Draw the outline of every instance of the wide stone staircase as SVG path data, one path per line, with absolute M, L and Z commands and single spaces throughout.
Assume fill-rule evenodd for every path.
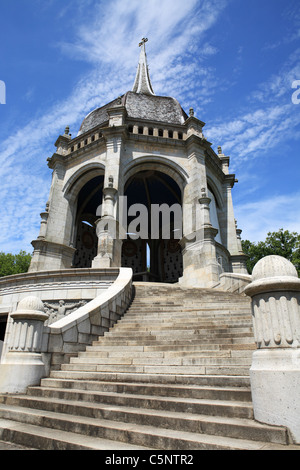
M 170 285 L 136 283 L 134 300 L 122 319 L 108 332 L 58 370 L 53 370 L 49 378 L 42 379 L 40 386 L 30 387 L 25 395 L 0 395 L 0 439 L 36 449 L 91 450 L 229 450 L 300 449 L 292 445 L 286 428 L 265 425 L 254 421 L 250 390 L 249 371 L 254 345 L 249 298 L 245 296 L 215 290 L 182 288 Z

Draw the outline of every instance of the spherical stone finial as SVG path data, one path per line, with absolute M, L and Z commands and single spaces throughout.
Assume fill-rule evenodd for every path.
M 16 311 L 11 314 L 14 319 L 19 318 L 24 318 L 41 320 L 45 321 L 48 317 L 48 315 L 45 311 L 45 308 L 43 303 L 40 299 L 35 296 L 27 296 L 19 302 L 18 306 Z
M 276 255 L 270 255 L 265 257 L 258 261 L 253 270 L 252 275 L 252 281 L 256 281 L 262 279 L 278 277 L 294 277 L 298 278 L 297 271 L 295 267 L 290 261 L 283 257 Z
M 27 296 L 19 302 L 17 309 L 18 310 L 40 311 L 44 312 L 44 305 L 42 301 L 38 298 L 35 296 Z

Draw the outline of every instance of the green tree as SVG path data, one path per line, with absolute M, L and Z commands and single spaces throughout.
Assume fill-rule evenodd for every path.
M 27 272 L 31 261 L 31 254 L 25 252 L 21 250 L 19 254 L 15 254 L 0 252 L 0 277 L 21 273 Z
M 300 235 L 295 232 L 290 232 L 287 230 L 280 229 L 276 232 L 269 232 L 264 242 L 253 243 L 248 240 L 242 241 L 243 250 L 249 257 L 247 261 L 247 268 L 249 273 L 251 274 L 254 266 L 260 259 L 268 255 L 278 255 L 284 257 L 293 263 L 298 271 L 298 275 L 300 275 Z

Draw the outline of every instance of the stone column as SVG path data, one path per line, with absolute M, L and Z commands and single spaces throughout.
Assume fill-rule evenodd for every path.
M 48 316 L 44 311 L 44 305 L 39 299 L 33 296 L 29 296 L 19 302 L 17 310 L 10 315 L 13 319 L 13 323 L 8 346 L 8 351 L 0 366 L 0 393 L 18 393 L 25 392 L 27 387 L 31 385 L 38 385 L 42 377 L 45 376 L 45 365 L 42 358 L 42 343 L 44 323 Z
M 190 116 L 185 123 L 187 127 L 187 137 L 186 141 L 188 164 L 190 175 L 189 181 L 184 190 L 183 205 L 183 236 L 180 242 L 182 250 L 184 270 L 183 275 L 179 282 L 183 285 L 189 286 L 206 287 L 211 287 L 219 281 L 218 265 L 217 264 L 214 238 L 219 231 L 212 227 L 210 219 L 210 209 L 209 205 L 211 201 L 207 196 L 208 192 L 207 184 L 206 165 L 206 151 L 211 145 L 205 138 L 203 134 L 202 129 L 205 123 L 196 119 L 192 107 L 190 110 Z
M 101 268 L 117 266 L 121 266 L 121 250 L 122 242 L 119 235 L 118 205 L 120 170 L 120 164 L 123 147 L 123 143 L 126 136 L 126 127 L 123 125 L 125 117 L 125 108 L 121 106 L 114 108 L 107 110 L 109 116 L 109 127 L 102 129 L 102 133 L 106 141 L 106 149 L 107 147 L 105 176 L 103 194 L 102 217 L 96 221 L 96 231 L 98 238 L 98 246 L 97 255 L 92 262 L 92 268 Z
M 252 365 L 250 371 L 251 386 L 255 420 L 269 424 L 286 426 L 290 431 L 295 443 L 300 444 L 300 282 L 295 268 L 287 259 L 273 255 L 261 259 L 254 268 L 252 276 L 252 283 L 245 288 L 245 293 L 252 298 L 252 311 L 255 339 L 258 349 L 253 355 Z
M 219 231 L 212 226 L 210 219 L 210 206 L 211 199 L 206 195 L 205 188 L 203 188 L 202 196 L 199 200 L 199 211 L 196 229 L 190 238 L 184 237 L 180 242 L 183 248 L 184 274 L 179 283 L 185 285 L 190 285 L 200 287 L 211 287 L 218 283 L 219 279 L 219 273 L 216 255 L 215 237 Z
M 51 188 L 48 202 L 47 213 L 41 213 L 42 220 L 40 233 L 37 239 L 32 241 L 34 251 L 29 270 L 29 272 L 44 270 L 67 269 L 71 267 L 74 254 L 76 250 L 70 246 L 71 230 L 71 224 L 67 223 L 67 218 L 69 203 L 65 197 L 63 191 L 65 172 L 66 171 L 65 164 L 66 155 L 61 151 L 63 153 L 55 153 L 52 157 L 48 159 L 48 165 L 53 170 Z M 62 137 L 57 140 L 69 141 L 68 137 Z
M 205 273 L 205 278 L 209 281 L 209 285 L 215 285 L 219 280 L 219 275 L 217 259 L 216 255 L 215 238 L 218 232 L 218 230 L 212 226 L 210 216 L 210 205 L 211 199 L 203 193 L 202 197 L 198 199 L 201 206 L 203 215 L 202 220 L 202 225 L 198 235 L 200 239 L 201 243 L 201 254 L 200 256 L 202 269 Z

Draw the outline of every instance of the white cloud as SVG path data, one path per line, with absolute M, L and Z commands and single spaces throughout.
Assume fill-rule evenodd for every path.
M 76 38 L 70 42 L 58 43 L 61 51 L 69 57 L 89 62 L 93 69 L 81 78 L 66 100 L 58 102 L 9 136 L 0 142 L 0 167 L 1 189 L 0 196 L 1 220 L 0 249 L 17 251 L 30 245 L 30 241 L 38 235 L 39 225 L 39 212 L 44 209 L 49 190 L 50 171 L 46 166 L 46 160 L 54 149 L 53 144 L 58 134 L 63 132 L 66 125 L 70 125 L 72 135 L 76 135 L 83 117 L 93 109 L 107 103 L 132 87 L 138 60 L 138 41 L 145 36 L 149 38 L 147 48 L 151 77 L 156 94 L 175 96 L 186 110 L 194 104 L 201 108 L 211 99 L 221 79 L 216 79 L 214 69 L 206 65 L 202 58 L 217 52 L 207 33 L 211 31 L 228 1 L 222 0 L 190 0 L 184 3 L 180 0 L 120 0 L 100 1 L 97 8 L 88 0 L 76 2 L 77 15 L 73 14 L 72 20 L 76 29 Z M 300 108 L 291 103 L 291 81 L 300 78 L 300 48 L 287 59 L 278 72 L 249 95 L 249 107 L 232 118 L 228 117 L 207 127 L 206 136 L 216 145 L 222 145 L 224 153 L 231 155 L 235 167 L 241 166 L 247 159 L 256 157 L 280 144 L 285 139 L 300 138 Z M 296 213 L 299 221 L 298 205 L 299 193 L 286 198 L 280 197 L 237 206 L 235 210 L 239 225 L 244 230 L 243 235 L 252 240 L 264 239 L 268 231 L 278 229 L 276 222 L 281 219 L 280 225 L 300 232 L 300 228 L 293 220 Z M 70 2 L 60 13 L 66 17 L 70 12 Z M 291 211 L 284 209 L 284 203 Z
M 227 1 L 223 0 L 190 0 L 183 5 L 182 0 L 129 0 L 101 1 L 96 4 L 87 0 L 75 2 L 71 20 L 77 35 L 75 41 L 59 43 L 62 52 L 70 57 L 87 61 L 93 65 L 92 71 L 81 77 L 76 86 L 65 100 L 55 103 L 52 107 L 42 112 L 22 128 L 14 129 L 14 133 L 0 142 L 0 175 L 1 181 L 0 204 L 0 220 L 1 224 L 0 243 L 0 250 L 16 252 L 23 248 L 30 250 L 30 241 L 38 236 L 40 219 L 38 214 L 44 209 L 49 193 L 51 172 L 47 169 L 46 160 L 54 149 L 53 144 L 58 135 L 64 131 L 65 126 L 69 124 L 72 135 L 76 135 L 83 117 L 93 109 L 106 103 L 132 88 L 138 61 L 138 42 L 144 35 L 149 37 L 148 49 L 156 60 L 150 61 L 151 73 L 156 79 L 157 89 L 166 94 L 176 85 L 177 90 L 185 82 L 186 88 L 192 85 L 198 57 L 193 55 L 194 46 L 214 24 Z M 214 54 L 214 50 L 206 38 L 203 54 Z M 69 2 L 61 11 L 61 16 L 65 16 L 71 12 Z M 207 72 L 203 69 L 198 72 L 207 78 Z M 184 58 L 187 53 L 189 60 L 184 62 Z M 44 4 L 37 1 L 44 8 L 48 8 Z
M 289 195 L 279 195 L 243 204 L 239 204 L 235 205 L 235 216 L 238 222 L 238 226 L 243 230 L 242 235 L 242 239 L 247 239 L 253 242 L 264 241 L 268 232 L 272 232 L 277 231 L 281 228 L 294 232 L 300 233 L 300 210 L 299 206 L 300 196 L 300 191 Z

